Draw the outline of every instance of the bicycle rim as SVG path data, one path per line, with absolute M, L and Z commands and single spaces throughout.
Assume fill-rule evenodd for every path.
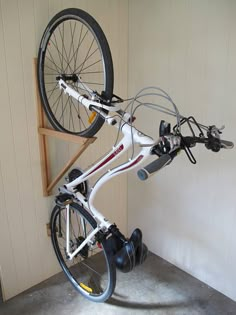
M 81 294 L 90 300 L 97 302 L 102 302 L 108 299 L 112 294 L 114 290 L 116 277 L 116 273 L 114 265 L 111 259 L 107 254 L 103 247 L 103 241 L 98 239 L 98 235 L 92 238 L 91 242 L 84 247 L 72 260 L 69 259 L 66 250 L 66 208 L 63 208 L 56 206 L 52 212 L 51 221 L 52 242 L 56 255 L 61 266 L 68 279 Z M 70 220 L 70 230 L 69 241 L 71 253 L 72 253 L 97 226 L 96 222 L 87 211 L 77 204 L 73 204 L 69 206 Z
M 38 76 L 39 90 L 43 106 L 46 114 L 53 127 L 58 130 L 87 137 L 93 136 L 101 127 L 104 121 L 99 115 L 93 114 L 81 104 L 70 96 L 65 94 L 58 84 L 59 79 L 63 79 L 67 84 L 88 99 L 94 99 L 94 92 L 101 94 L 103 93 L 108 100 L 112 97 L 113 89 L 113 68 L 111 55 L 108 43 L 102 30 L 95 20 L 87 13 L 78 9 L 67 9 L 58 13 L 49 23 L 42 38 L 39 50 L 38 59 Z

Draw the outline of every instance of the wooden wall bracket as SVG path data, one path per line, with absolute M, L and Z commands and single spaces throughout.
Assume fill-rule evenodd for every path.
M 34 74 L 36 91 L 36 95 L 37 115 L 38 119 L 37 123 L 38 125 L 39 145 L 41 168 L 43 195 L 48 196 L 52 194 L 52 190 L 58 182 L 87 148 L 91 144 L 97 139 L 95 137 L 91 138 L 80 137 L 75 135 L 70 134 L 61 132 L 51 129 L 47 128 L 45 122 L 46 118 L 43 109 L 38 89 L 37 78 L 37 58 L 34 58 Z M 50 165 L 48 155 L 48 147 L 47 138 L 48 136 L 75 143 L 80 145 L 78 150 L 64 166 L 54 179 L 50 180 Z

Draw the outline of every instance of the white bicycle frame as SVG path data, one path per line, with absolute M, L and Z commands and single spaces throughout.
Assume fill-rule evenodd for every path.
M 69 259 L 73 259 L 82 249 L 87 244 L 93 244 L 92 239 L 100 229 L 106 233 L 112 224 L 94 207 L 94 198 L 101 186 L 113 177 L 122 173 L 127 172 L 137 167 L 142 163 L 150 156 L 153 146 L 157 144 L 159 140 L 155 141 L 150 137 L 142 133 L 130 124 L 129 120 L 133 118 L 127 113 L 123 112 L 124 114 L 120 115 L 121 123 L 117 122 L 116 118 L 120 111 L 120 106 L 112 104 L 110 106 L 99 103 L 96 99 L 96 94 L 81 81 L 79 83 L 88 91 L 91 96 L 91 101 L 70 87 L 61 78 L 59 81 L 59 86 L 63 89 L 65 93 L 69 95 L 78 101 L 89 110 L 97 112 L 103 117 L 108 124 L 121 130 L 123 137 L 119 143 L 115 146 L 112 149 L 108 154 L 79 177 L 59 189 L 62 193 L 65 192 L 71 194 L 86 209 L 90 211 L 97 223 L 97 227 L 91 232 L 77 249 L 72 252 L 71 253 L 69 236 L 70 234 L 70 209 L 69 211 L 70 203 L 66 207 L 66 251 Z M 138 144 L 140 148 L 139 152 L 125 163 L 105 172 L 103 176 L 98 180 L 92 188 L 89 196 L 85 196 L 76 190 L 76 187 L 80 184 L 88 180 L 93 176 L 123 155 L 133 144 Z M 233 147 L 233 143 L 228 141 L 221 140 L 221 147 L 229 149 Z M 180 137 L 176 137 L 172 143 L 174 150 L 180 147 Z M 220 129 L 216 128 L 211 130 L 211 132 L 213 137 L 220 138 Z M 115 116 L 110 116 L 105 114 L 105 111 L 99 111 L 101 109 L 112 112 L 117 112 Z M 164 156 L 164 163 L 161 167 L 165 166 L 170 160 Z
M 84 246 L 90 242 L 96 233 L 100 230 L 107 231 L 112 224 L 94 207 L 94 198 L 98 191 L 102 186 L 104 184 L 113 177 L 122 173 L 127 172 L 137 167 L 147 159 L 150 155 L 151 149 L 155 142 L 151 137 L 145 135 L 129 124 L 129 114 L 125 114 L 122 118 L 121 123 L 117 122 L 116 118 L 108 115 L 104 115 L 105 122 L 110 125 L 120 129 L 123 134 L 123 137 L 117 145 L 113 147 L 111 151 L 104 157 L 80 176 L 60 189 L 61 192 L 65 192 L 73 194 L 76 199 L 87 209 L 91 212 L 98 224 L 96 229 L 92 231 L 77 249 L 72 252 L 70 250 L 70 241 L 69 243 L 70 228 L 69 224 L 70 220 L 69 214 L 70 216 L 69 203 L 66 207 L 66 251 L 70 260 L 79 253 Z M 123 155 L 133 144 L 138 144 L 140 148 L 140 152 L 130 159 L 127 162 L 107 171 L 95 184 L 92 188 L 90 194 L 86 197 L 79 192 L 76 192 L 75 187 L 80 184 L 86 181 Z M 115 107 L 111 106 L 111 107 L 106 106 L 95 101 L 90 101 L 71 88 L 61 79 L 59 82 L 60 87 L 64 89 L 64 92 L 68 94 L 77 100 L 88 109 L 90 110 L 92 105 L 98 108 L 108 109 L 114 111 L 119 111 L 119 106 Z

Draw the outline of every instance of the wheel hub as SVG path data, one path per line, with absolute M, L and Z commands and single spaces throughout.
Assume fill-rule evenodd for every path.
M 75 74 L 63 74 L 61 75 L 56 77 L 56 80 L 59 81 L 61 79 L 66 82 L 71 81 L 74 83 L 78 82 L 79 81 L 79 77 Z

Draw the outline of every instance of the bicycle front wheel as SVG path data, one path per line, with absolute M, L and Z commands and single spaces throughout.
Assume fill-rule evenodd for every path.
M 38 83 L 42 104 L 48 119 L 52 126 L 57 130 L 86 137 L 91 137 L 95 135 L 103 125 L 104 120 L 101 116 L 93 114 L 75 99 L 67 95 L 59 87 L 58 81 L 62 79 L 71 87 L 88 99 L 96 99 L 96 95 L 102 95 L 107 100 L 111 100 L 113 93 L 113 66 L 111 54 L 109 46 L 105 36 L 101 28 L 95 20 L 87 13 L 79 9 L 71 8 L 62 11 L 55 15 L 49 23 L 44 33 L 40 44 L 38 56 Z
M 66 249 L 66 228 L 67 208 L 63 207 L 55 206 L 52 213 L 50 222 L 52 243 L 58 260 L 64 272 L 69 280 L 78 291 L 84 296 L 90 300 L 97 302 L 102 302 L 108 299 L 112 294 L 114 290 L 116 281 L 116 271 L 114 263 L 112 259 L 104 248 L 104 240 L 97 234 L 93 237 L 89 243 L 85 245 L 79 253 L 71 260 L 68 257 Z M 69 241 L 70 251 L 73 252 L 97 226 L 97 224 L 93 217 L 83 208 L 79 205 L 73 202 L 69 207 Z

